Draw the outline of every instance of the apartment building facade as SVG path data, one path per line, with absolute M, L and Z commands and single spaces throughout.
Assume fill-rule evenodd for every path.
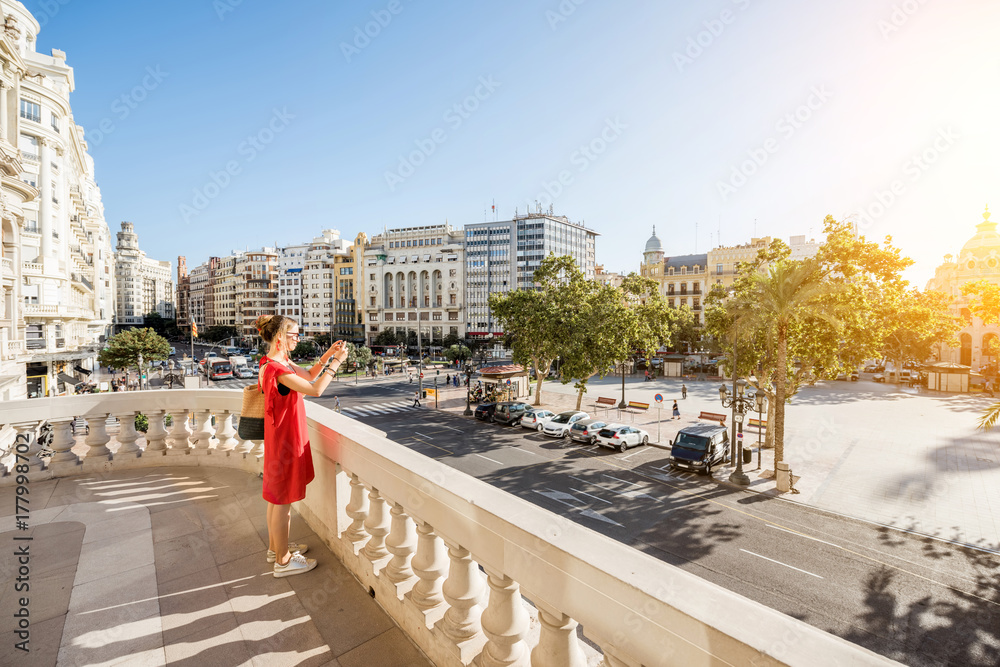
M 112 242 L 83 129 L 73 122 L 69 97 L 75 86 L 73 71 L 66 63 L 66 53 L 53 49 L 50 56 L 35 52 L 40 25 L 21 3 L 3 2 L 5 22 L 0 31 L 0 171 L 3 175 L 0 220 L 2 307 L 0 314 L 0 396 L 3 400 L 64 394 L 93 372 L 101 344 L 111 332 L 115 308 L 115 282 Z
M 551 209 L 546 213 L 539 209 L 534 212 L 514 216 L 512 220 L 469 224 L 465 225 L 466 305 L 466 337 L 475 339 L 501 336 L 503 331 L 489 307 L 488 301 L 490 293 L 505 293 L 517 289 L 534 289 L 533 272 L 548 254 L 572 256 L 588 280 L 595 278 L 596 254 L 596 232 L 563 216 L 555 216 Z
M 372 345 L 381 331 L 390 330 L 409 339 L 411 331 L 422 345 L 441 345 L 447 335 L 465 336 L 465 247 L 463 231 L 446 224 L 388 229 L 374 236 L 364 250 L 360 278 L 356 283 L 367 344 Z
M 115 250 L 115 274 L 118 288 L 116 302 L 116 331 L 144 325 L 144 316 L 154 312 L 164 319 L 175 319 L 175 295 L 171 262 L 151 259 L 139 247 L 138 237 L 132 222 L 122 222 Z
M 708 254 L 693 254 L 667 257 L 654 226 L 651 237 L 647 240 L 643 253 L 643 260 L 640 265 L 640 275 L 657 281 L 660 292 L 666 299 L 670 307 L 686 306 L 692 310 L 697 323 L 704 323 L 702 300 L 708 288 Z

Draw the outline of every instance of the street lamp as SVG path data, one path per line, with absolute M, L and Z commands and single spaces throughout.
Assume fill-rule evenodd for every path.
M 755 396 L 756 409 L 758 413 L 758 465 L 756 471 L 761 469 L 762 444 L 761 439 L 763 428 L 762 413 L 766 411 L 767 407 L 768 399 L 763 390 L 758 389 Z
M 139 389 L 142 390 L 143 388 L 143 368 L 144 360 L 143 356 L 140 352 L 138 356 L 139 376 L 139 382 L 138 380 Z
M 467 389 L 467 403 L 466 408 L 463 414 L 465 416 L 472 416 L 473 412 L 471 409 L 470 399 L 471 385 L 471 379 L 473 371 L 472 364 L 470 363 L 466 363 L 465 370 Z
M 735 391 L 732 395 L 724 384 L 719 386 L 719 395 L 724 408 L 734 408 L 734 421 L 737 427 L 737 469 L 729 476 L 729 481 L 740 486 L 749 486 L 750 480 L 743 471 L 743 451 L 742 447 L 743 423 L 745 414 L 754 410 L 763 412 L 763 403 L 767 399 L 762 391 L 752 392 L 749 396 L 745 396 L 746 381 L 741 379 L 734 383 Z

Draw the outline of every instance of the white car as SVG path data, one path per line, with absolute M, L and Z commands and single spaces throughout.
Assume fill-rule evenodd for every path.
M 543 426 L 542 433 L 547 436 L 553 437 L 568 438 L 572 425 L 581 420 L 589 418 L 589 414 L 585 412 L 569 411 L 560 413 L 552 418 Z
M 522 418 L 520 423 L 521 427 L 535 430 L 542 431 L 544 425 L 556 415 L 552 411 L 538 409 L 540 410 L 529 410 Z
M 649 440 L 649 433 L 636 427 L 619 424 L 611 424 L 597 432 L 596 444 L 600 446 L 616 449 L 621 452 L 625 452 L 629 447 L 637 445 L 647 445 Z

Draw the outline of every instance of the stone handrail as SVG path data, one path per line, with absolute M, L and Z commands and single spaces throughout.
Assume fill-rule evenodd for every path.
M 435 665 L 518 665 L 583 667 L 599 656 L 577 639 L 577 623 L 603 652 L 605 667 L 672 665 L 885 665 L 893 662 L 656 559 L 393 442 L 380 432 L 310 401 L 306 404 L 316 477 L 298 511 Z M 96 394 L 6 402 L 0 409 L 0 426 L 11 425 L 26 445 L 30 478 L 36 479 L 155 465 L 225 465 L 260 472 L 263 444 L 239 441 L 232 424 L 243 392 L 209 389 Z M 89 423 L 88 452 L 81 460 L 72 451 L 71 421 L 80 414 Z M 53 424 L 52 458 L 46 464 L 31 436 L 44 419 Z M 133 422 L 137 409 L 150 417 L 145 449 L 140 449 Z M 105 423 L 108 416 L 119 417 L 118 449 L 112 455 Z M 14 475 L 7 473 L 0 485 L 14 483 Z M 164 427 L 164 416 L 171 415 L 172 425 Z
M 13 272 L 13 260 L 9 258 L 3 257 L 5 258 L 0 258 L 0 267 L 2 267 L 2 270 L 6 272 Z

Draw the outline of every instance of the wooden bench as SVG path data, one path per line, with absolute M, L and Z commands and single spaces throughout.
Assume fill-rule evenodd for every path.
M 749 418 L 748 422 L 748 426 L 755 427 L 759 430 L 766 429 L 767 427 L 767 419 L 763 420 L 755 418 Z
M 649 403 L 646 403 L 634 401 L 628 401 L 627 407 L 627 411 L 632 415 L 632 420 L 634 423 L 634 418 L 636 414 L 643 414 L 647 411 L 649 407 Z
M 722 413 L 714 413 L 710 412 L 702 411 L 698 418 L 716 422 L 725 423 L 727 415 Z
M 595 403 L 595 411 L 603 407 L 605 410 L 607 416 L 609 409 L 616 408 L 617 404 L 616 399 L 612 398 L 603 397 L 599 397 Z

